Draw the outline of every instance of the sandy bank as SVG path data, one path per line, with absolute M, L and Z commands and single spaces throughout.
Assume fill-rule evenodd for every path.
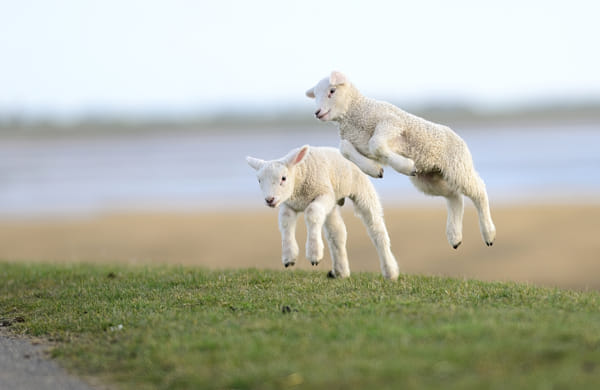
M 442 275 L 490 280 L 506 280 L 525 281 L 537 284 L 583 289 L 587 288 L 600 289 L 600 206 L 563 206 L 530 206 L 494 208 L 493 215 L 498 231 L 496 245 L 487 249 L 480 237 L 475 212 L 471 207 L 466 210 L 463 245 L 456 251 L 448 246 L 445 236 L 445 212 L 443 208 L 386 209 L 386 220 L 392 241 L 392 248 L 404 273 Z M 105 262 L 128 264 L 161 263 L 182 264 L 214 268 L 236 268 L 249 267 L 283 269 L 280 260 L 280 243 L 276 210 L 266 209 L 242 213 L 156 213 L 107 215 L 75 219 L 25 220 L 0 220 L 0 259 L 11 261 Z M 349 206 L 344 206 L 344 216 L 349 232 L 348 249 L 351 271 L 379 271 L 378 259 L 364 228 Z M 304 257 L 305 228 L 302 217 L 299 221 L 298 239 L 302 254 L 295 268 L 311 269 Z M 316 269 L 324 275 L 331 265 L 328 253 L 324 260 Z

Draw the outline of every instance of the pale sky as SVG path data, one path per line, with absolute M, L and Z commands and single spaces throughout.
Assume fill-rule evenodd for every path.
M 232 107 L 270 111 L 290 107 L 313 107 L 303 92 L 334 69 L 344 72 L 365 94 L 377 98 L 414 103 L 457 101 L 492 107 L 542 101 L 600 99 L 600 3 L 592 0 L 548 1 L 509 0 L 489 2 L 472 0 L 442 1 L 300 1 L 296 2 L 269 0 L 235 1 L 20 0 L 0 0 L 0 114 L 10 112 L 70 116 L 96 110 L 123 112 L 170 111 L 199 112 Z

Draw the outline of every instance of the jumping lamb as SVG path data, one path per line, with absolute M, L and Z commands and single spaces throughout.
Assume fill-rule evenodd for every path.
M 266 204 L 273 208 L 279 206 L 279 227 L 282 238 L 282 261 L 285 267 L 294 265 L 298 256 L 299 250 L 295 235 L 296 224 L 299 213 L 304 211 L 307 230 L 306 256 L 312 265 L 317 265 L 323 257 L 323 244 L 321 233 L 324 228 L 333 264 L 327 276 L 344 278 L 350 275 L 346 249 L 347 231 L 340 212 L 340 208 L 347 197 L 353 201 L 356 212 L 366 226 L 368 233 L 378 252 L 382 274 L 385 278 L 396 280 L 399 274 L 398 266 L 390 248 L 390 241 L 383 218 L 383 210 L 374 187 L 368 178 L 353 164 L 342 156 L 337 149 L 326 147 L 310 147 L 306 145 L 291 151 L 284 157 L 276 160 L 267 161 L 247 156 L 247 163 L 257 171 L 257 176 Z
M 379 178 L 383 177 L 383 165 L 388 165 L 400 173 L 410 176 L 411 181 L 418 189 L 427 194 L 446 197 L 448 213 L 446 231 L 448 241 L 455 250 L 462 242 L 463 194 L 473 201 L 478 213 L 480 229 L 484 241 L 489 247 L 494 243 L 496 230 L 491 217 L 485 184 L 474 168 L 471 154 L 465 142 L 449 127 L 433 123 L 404 111 L 389 103 L 370 99 L 362 95 L 346 76 L 334 70 L 329 77 L 323 79 L 312 88 L 306 91 L 307 96 L 315 99 L 317 108 L 315 115 L 320 121 L 334 121 L 338 123 L 341 141 L 340 150 L 345 157 L 353 162 L 364 172 L 373 177 Z

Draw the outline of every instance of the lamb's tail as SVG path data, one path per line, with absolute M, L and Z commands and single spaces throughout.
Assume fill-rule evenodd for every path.
M 361 173 L 355 176 L 355 191 L 350 197 L 354 204 L 356 213 L 361 219 L 365 225 L 371 239 L 377 250 L 380 260 L 381 270 L 385 278 L 395 279 L 399 276 L 399 271 L 397 263 L 391 251 L 391 247 L 389 235 L 387 231 L 383 217 L 383 209 L 375 188 L 366 175 Z

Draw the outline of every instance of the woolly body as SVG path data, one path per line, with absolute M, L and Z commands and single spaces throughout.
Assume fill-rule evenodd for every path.
M 475 170 L 470 152 L 465 142 L 447 126 L 436 124 L 408 113 L 389 103 L 374 100 L 363 96 L 340 72 L 332 72 L 331 76 L 320 81 L 317 85 L 306 92 L 307 96 L 316 99 L 317 107 L 316 115 L 320 120 L 338 122 L 341 141 L 340 150 L 345 157 L 352 161 L 364 172 L 374 177 L 383 177 L 383 165 L 389 165 L 397 171 L 409 176 L 412 182 L 418 189 L 427 194 L 446 197 L 448 206 L 447 239 L 455 249 L 462 243 L 462 220 L 464 209 L 462 195 L 468 196 L 473 202 L 478 210 L 482 237 L 488 246 L 493 244 L 496 232 L 490 213 L 487 193 L 484 183 Z
M 378 252 L 382 273 L 386 278 L 396 279 L 399 273 L 398 266 L 390 248 L 390 240 L 383 218 L 383 210 L 374 187 L 367 177 L 353 164 L 342 156 L 336 148 L 304 146 L 293 150 L 281 159 L 268 161 L 247 157 L 248 164 L 257 170 L 257 174 L 266 203 L 270 208 L 280 206 L 279 217 L 279 226 L 282 237 L 282 262 L 287 267 L 295 264 L 299 251 L 295 236 L 295 228 L 298 214 L 304 211 L 307 231 L 306 256 L 312 265 L 317 265 L 323 257 L 323 246 L 321 231 L 325 230 L 334 268 L 328 275 L 334 277 L 346 277 L 350 275 L 346 249 L 347 232 L 340 213 L 340 208 L 346 197 L 353 201 L 356 213 L 360 216 Z

